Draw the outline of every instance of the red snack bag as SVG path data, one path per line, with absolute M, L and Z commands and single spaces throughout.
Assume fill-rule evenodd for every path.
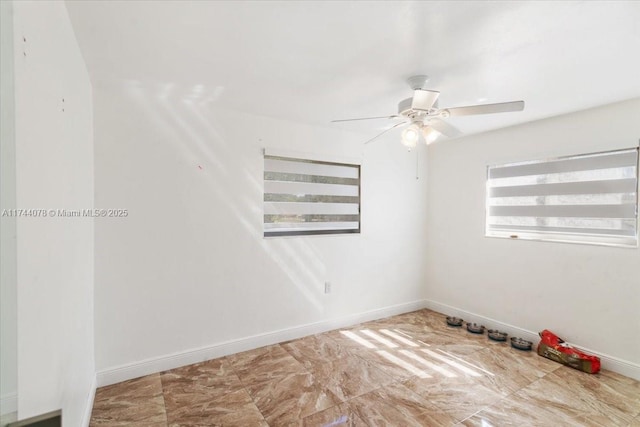
M 595 356 L 587 354 L 567 344 L 560 338 L 549 330 L 544 330 L 539 333 L 541 340 L 536 351 L 539 355 L 550 359 L 582 371 L 593 374 L 599 372 L 600 368 L 600 359 Z

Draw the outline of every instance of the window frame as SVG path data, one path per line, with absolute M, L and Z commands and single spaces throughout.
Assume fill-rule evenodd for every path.
M 616 247 L 638 249 L 640 241 L 640 193 L 640 146 L 626 148 L 578 154 L 568 155 L 532 160 L 489 165 L 486 166 L 485 188 L 485 237 L 503 239 L 536 241 Z M 606 155 L 624 152 L 636 150 L 635 175 L 635 194 L 636 198 L 635 209 L 635 234 L 631 236 L 619 236 L 578 233 L 557 232 L 540 230 L 534 231 L 510 230 L 506 228 L 502 231 L 491 230 L 489 226 L 490 210 L 490 189 L 493 188 L 489 185 L 491 169 L 502 167 L 519 166 L 553 162 L 593 156 Z
M 353 159 L 330 160 L 316 155 L 302 153 L 270 150 L 265 149 L 263 153 L 263 189 L 262 193 L 263 199 L 262 205 L 263 221 L 263 238 L 282 237 L 309 236 L 328 235 L 348 235 L 361 234 L 362 218 L 362 202 L 361 191 L 362 183 L 361 179 L 362 175 L 362 167 L 360 162 Z M 301 230 L 275 231 L 268 232 L 265 228 L 265 198 L 266 193 L 264 184 L 268 181 L 264 178 L 266 171 L 264 167 L 266 159 L 292 161 L 303 163 L 354 168 L 357 172 L 357 201 L 358 213 L 357 228 L 341 229 L 335 228 L 331 228 L 316 230 Z M 308 224 L 312 222 L 301 222 L 301 224 Z

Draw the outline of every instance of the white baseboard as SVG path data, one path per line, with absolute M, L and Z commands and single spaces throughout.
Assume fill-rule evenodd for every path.
M 425 308 L 441 313 L 461 317 L 468 321 L 480 323 L 503 330 L 513 336 L 521 337 L 536 343 L 540 339 L 537 333 L 487 317 L 431 300 L 418 300 L 412 302 L 400 304 L 338 318 L 316 322 L 228 341 L 172 354 L 165 355 L 107 369 L 97 372 L 95 385 L 102 387 L 135 378 L 228 355 L 327 331 Z M 640 365 L 627 361 L 571 343 L 587 352 L 600 357 L 603 368 L 640 381 Z M 88 426 L 94 395 L 92 393 L 85 418 L 84 426 Z M 92 390 L 95 394 L 95 386 Z
M 0 396 L 0 415 L 4 415 L 13 413 L 17 411 L 17 391 L 12 393 L 8 393 Z
M 424 300 L 425 308 L 444 314 L 459 317 L 471 322 L 480 323 L 492 328 L 496 328 L 508 333 L 512 336 L 520 337 L 536 343 L 540 340 L 538 333 L 531 331 L 461 309 L 438 302 L 430 300 Z M 603 368 L 640 381 L 640 365 L 609 355 L 587 348 L 575 343 L 568 343 L 588 353 L 598 356 L 601 360 L 602 369 Z
M 97 376 L 94 375 L 94 377 L 92 381 L 87 399 L 85 410 L 83 417 L 82 426 L 85 427 L 89 427 L 95 396 L 97 385 Z
M 424 299 L 359 313 L 335 319 L 331 319 L 302 325 L 228 341 L 185 351 L 148 359 L 137 362 L 103 370 L 97 372 L 97 386 L 100 387 L 147 375 L 236 353 L 282 342 L 357 324 L 363 322 L 374 320 L 421 309 L 426 307 Z

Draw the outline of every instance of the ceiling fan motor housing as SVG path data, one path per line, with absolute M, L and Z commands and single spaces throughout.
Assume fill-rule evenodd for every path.
M 413 97 L 402 100 L 398 105 L 398 114 L 405 117 L 409 118 L 413 121 L 418 121 L 430 116 L 436 115 L 438 111 L 437 100 L 440 92 L 420 89 L 416 89 Z

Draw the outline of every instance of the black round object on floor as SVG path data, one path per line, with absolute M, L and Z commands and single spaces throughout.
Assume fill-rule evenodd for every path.
M 467 330 L 472 333 L 477 334 L 484 334 L 485 328 L 484 326 L 476 323 L 471 323 L 467 322 Z
M 493 340 L 496 341 L 506 341 L 508 335 L 507 333 L 492 329 L 488 331 L 488 337 Z
M 516 349 L 524 351 L 531 351 L 533 343 L 530 341 L 525 340 L 521 338 L 513 337 L 511 339 L 511 346 Z
M 458 327 L 462 326 L 463 322 L 463 319 L 455 317 L 447 316 L 446 321 L 449 326 Z

